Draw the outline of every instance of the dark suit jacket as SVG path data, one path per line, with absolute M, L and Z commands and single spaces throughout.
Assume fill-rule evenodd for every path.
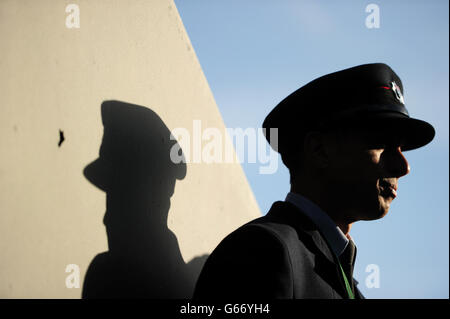
M 300 211 L 292 203 L 279 201 L 274 203 L 267 215 L 249 222 L 226 237 L 212 253 L 205 264 L 198 280 L 194 294 L 194 299 L 212 300 L 223 299 L 289 299 L 308 298 L 339 299 L 347 297 L 344 283 L 332 253 L 326 242 L 312 221 Z M 359 290 L 355 288 L 355 298 L 363 298 Z

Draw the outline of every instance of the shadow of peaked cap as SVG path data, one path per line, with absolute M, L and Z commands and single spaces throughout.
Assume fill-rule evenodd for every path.
M 183 161 L 175 164 L 170 157 L 170 153 L 173 146 L 177 144 L 176 140 L 171 139 L 171 132 L 157 114 L 148 108 L 123 102 L 111 100 L 103 102 L 101 106 L 102 119 L 104 131 L 98 159 L 87 165 L 83 173 L 90 182 L 102 190 L 107 190 L 114 178 L 122 180 L 144 180 L 151 179 L 157 176 L 163 176 L 169 179 L 183 179 L 186 174 L 186 165 Z M 178 144 L 176 150 L 180 150 L 179 155 L 182 151 Z
M 402 150 L 412 150 L 428 144 L 434 137 L 435 133 L 434 128 L 427 122 L 411 118 L 405 106 L 402 82 L 398 76 L 388 65 L 380 63 L 362 65 L 343 70 L 323 76 L 312 81 L 295 91 L 279 103 L 268 115 L 263 122 L 266 138 L 274 149 L 282 154 L 286 154 L 302 146 L 304 136 L 307 132 L 317 130 L 321 131 L 332 128 L 361 127 L 379 130 L 389 131 L 402 141 Z M 278 128 L 277 138 L 273 138 L 275 133 L 272 130 L 272 142 L 269 128 Z

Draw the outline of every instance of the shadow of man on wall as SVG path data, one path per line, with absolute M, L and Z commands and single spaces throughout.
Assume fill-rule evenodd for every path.
M 187 298 L 191 297 L 196 279 L 207 256 L 197 257 L 187 264 L 183 260 L 176 236 L 167 226 L 170 198 L 174 192 L 176 180 L 182 180 L 186 174 L 186 164 L 182 161 L 177 164 L 170 159 L 170 151 L 177 142 L 171 139 L 170 131 L 158 115 L 148 108 L 117 101 L 104 101 L 101 106 L 101 110 L 104 132 L 99 158 L 85 167 L 84 176 L 93 184 L 106 193 L 106 211 L 103 222 L 106 227 L 109 251 L 98 254 L 90 264 L 84 281 L 82 298 Z M 178 154 L 182 157 L 181 148 L 177 144 Z

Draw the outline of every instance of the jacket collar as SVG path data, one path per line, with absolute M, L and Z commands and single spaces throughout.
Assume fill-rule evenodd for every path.
M 311 221 L 317 226 L 320 232 L 331 248 L 336 256 L 339 256 L 343 253 L 349 242 L 349 238 L 347 238 L 341 230 L 329 216 L 329 215 L 313 202 L 300 194 L 289 192 L 285 201 L 294 204 L 302 213 L 306 214 Z
M 311 242 L 316 247 L 318 251 L 329 263 L 334 265 L 337 273 L 339 273 L 333 253 L 314 222 L 295 205 L 289 202 L 279 201 L 274 202 L 268 213 L 262 218 L 267 218 L 269 221 L 286 223 L 291 226 L 297 231 L 298 235 L 303 237 Z M 353 278 L 355 286 L 355 294 L 358 299 L 364 299 L 364 297 L 357 287 L 358 282 Z
M 276 201 L 272 206 L 266 216 L 269 219 L 275 221 L 281 221 L 288 224 L 294 228 L 300 235 L 304 234 L 313 242 L 323 256 L 331 263 L 335 264 L 335 259 L 333 253 L 314 222 L 296 206 L 289 202 Z

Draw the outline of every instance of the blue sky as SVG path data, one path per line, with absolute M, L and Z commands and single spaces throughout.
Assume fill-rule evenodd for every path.
M 386 217 L 377 221 L 355 223 L 351 232 L 359 250 L 354 275 L 360 283 L 359 287 L 367 298 L 449 298 L 449 188 L 449 90 L 449 33 L 448 0 L 381 1 L 269 0 L 174 0 L 227 127 L 235 128 L 259 127 L 270 110 L 287 95 L 316 77 L 335 71 L 364 63 L 383 62 L 391 66 L 402 79 L 406 104 L 411 116 L 428 121 L 436 128 L 436 136 L 433 142 L 423 148 L 405 153 L 411 167 L 411 173 L 400 180 L 398 195 Z M 289 176 L 280 159 L 278 173 L 271 175 L 258 174 L 258 164 L 242 164 L 262 213 L 266 213 L 274 201 L 284 199 L 289 189 Z M 372 3 L 377 4 L 380 10 L 380 28 L 366 28 L 366 6 Z M 364 283 L 369 275 L 365 270 L 371 263 L 379 266 L 380 288 L 370 288 Z

